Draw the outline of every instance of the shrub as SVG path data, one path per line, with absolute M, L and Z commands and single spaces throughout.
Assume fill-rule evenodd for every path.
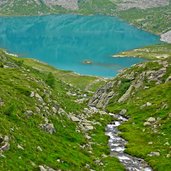
M 52 88 L 56 87 L 55 86 L 55 79 L 54 75 L 50 72 L 47 76 L 46 81 L 47 84 Z

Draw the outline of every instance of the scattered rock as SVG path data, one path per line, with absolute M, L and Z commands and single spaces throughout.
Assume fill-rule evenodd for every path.
M 4 105 L 4 103 L 2 99 L 0 97 L 0 107 Z
M 133 8 L 145 9 L 149 8 L 153 8 L 165 6 L 169 5 L 169 0 L 149 0 L 151 1 L 147 0 L 143 0 L 139 1 L 135 0 L 131 0 L 127 1 L 123 0 L 118 2 L 121 2 L 118 5 L 118 9 L 121 10 L 127 10 Z
M 1 135 L 0 138 L 0 151 L 3 151 L 1 152 L 9 150 L 10 148 L 9 139 L 10 141 L 9 136 L 4 136 L 4 139 Z
M 71 116 L 71 120 L 74 122 L 80 122 L 80 119 L 74 116 Z
M 45 165 L 39 165 L 39 167 L 40 171 L 57 171 Z
M 41 111 L 39 107 L 36 107 L 35 110 L 37 113 L 41 113 L 39 112 Z
M 171 158 L 171 155 L 169 154 L 166 155 L 167 158 Z
M 102 154 L 102 158 L 107 158 L 108 156 L 106 154 Z
M 33 111 L 29 110 L 28 110 L 24 112 L 25 115 L 29 117 L 33 115 Z
M 23 150 L 25 149 L 20 145 L 18 143 L 17 148 Z
M 151 117 L 147 119 L 147 123 L 148 122 L 152 123 L 156 121 L 157 120 L 153 117 Z
M 128 112 L 127 111 L 126 109 L 122 109 L 119 113 L 120 115 L 124 115 Z
M 151 123 L 149 122 L 144 122 L 144 124 L 142 125 L 147 126 L 151 126 Z
M 160 153 L 158 152 L 152 152 L 147 155 L 151 157 L 156 156 L 160 156 Z
M 54 107 L 52 107 L 53 114 L 54 112 L 56 114 L 58 110 Z
M 30 161 L 31 165 L 34 167 L 36 167 L 36 164 L 32 161 Z
M 150 102 L 147 102 L 146 105 L 148 107 L 152 105 Z
M 40 124 L 40 126 L 42 129 L 43 130 L 51 134 L 55 133 L 56 131 L 54 126 L 53 123 L 48 123 L 44 124 Z
M 39 146 L 37 146 L 37 150 L 42 152 L 43 151 L 41 147 Z
M 58 114 L 61 115 L 67 115 L 67 114 L 64 109 L 60 108 L 59 107 Z
M 60 163 L 62 161 L 59 159 L 55 160 Z
M 140 109 L 142 109 L 146 107 L 149 107 L 153 104 L 149 102 L 147 102 L 147 103 L 141 106 Z
M 85 135 L 86 139 L 90 140 L 91 138 L 91 136 L 87 135 Z
M 89 130 L 93 130 L 94 128 L 94 127 L 90 125 L 86 125 L 85 127 L 89 132 Z
M 0 146 L 0 151 L 6 151 L 10 149 L 10 145 L 7 141 L 1 148 Z
M 171 82 L 171 75 L 166 79 L 166 83 L 169 82 Z
M 163 145 L 168 146 L 171 144 L 168 142 L 167 142 Z
M 106 115 L 108 113 L 104 111 L 99 111 L 97 112 L 101 115 Z
M 30 97 L 34 97 L 35 95 L 36 94 L 32 91 L 30 95 Z
M 5 135 L 4 138 L 4 142 L 9 142 L 10 139 L 9 136 Z
M 34 96 L 38 99 L 39 102 L 44 102 L 42 97 L 37 93 L 36 92 Z

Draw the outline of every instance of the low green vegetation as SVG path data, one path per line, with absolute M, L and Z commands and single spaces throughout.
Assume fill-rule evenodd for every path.
M 128 22 L 131 23 L 137 27 L 138 27 L 144 30 L 149 31 L 156 34 L 160 34 L 168 31 L 171 30 L 171 3 L 169 6 L 154 8 L 147 9 L 143 10 L 139 9 L 135 9 L 135 8 L 124 11 L 122 11 L 118 13 L 118 16 Z
M 116 4 L 113 3 L 109 0 L 90 0 L 84 1 L 84 0 L 79 2 L 79 8 L 78 12 L 82 14 L 88 15 L 91 14 L 97 14 L 112 15 L 116 12 Z
M 145 48 L 136 49 L 128 51 L 122 52 L 116 55 L 113 56 L 115 57 L 126 57 L 130 56 L 133 57 L 139 57 L 151 60 L 158 59 L 171 59 L 171 44 L 168 44 L 164 43 L 162 44 L 155 45 L 144 47 Z
M 79 122 L 72 121 L 71 117 L 86 114 L 85 110 L 89 99 L 97 89 L 109 81 L 116 82 L 111 90 L 115 95 L 109 102 L 106 108 L 107 112 L 117 113 L 126 108 L 126 115 L 130 120 L 119 127 L 121 136 L 127 140 L 126 152 L 132 155 L 145 159 L 154 170 L 159 171 L 169 171 L 171 167 L 171 94 L 171 45 L 163 43 L 162 44 L 150 46 L 118 54 L 120 57 L 131 56 L 145 58 L 152 61 L 146 63 L 137 65 L 125 70 L 118 76 L 112 80 L 107 80 L 102 78 L 96 77 L 81 76 L 69 71 L 58 70 L 46 64 L 36 60 L 31 59 L 19 58 L 9 55 L 0 49 L 0 148 L 6 148 L 0 150 L 0 170 L 4 171 L 9 170 L 16 171 L 21 170 L 39 170 L 39 165 L 45 165 L 55 169 L 80 171 L 81 170 L 86 171 L 91 169 L 99 171 L 103 170 L 108 171 L 121 171 L 125 169 L 120 162 L 115 158 L 110 156 L 110 150 L 107 146 L 108 142 L 108 138 L 105 134 L 105 126 L 113 120 L 109 115 L 103 115 L 97 112 L 88 118 L 88 122 L 94 122 L 93 130 L 83 131 Z M 89 0 L 79 2 L 79 10 L 72 12 L 86 15 L 93 14 L 114 15 L 144 30 L 157 34 L 161 34 L 171 29 L 171 5 L 163 7 L 153 8 L 143 10 L 134 8 L 123 11 L 118 11 L 117 5 L 121 0 Z M 29 4 L 25 4 L 24 0 L 17 0 L 14 5 L 9 5 L 1 6 L 0 15 L 39 15 L 61 13 L 71 13 L 70 11 L 58 6 L 50 8 L 42 3 L 38 5 L 33 1 Z
M 118 76 L 115 80 L 121 84 L 118 87 L 116 82 L 112 90 L 118 94 L 112 98 L 109 103 L 107 107 L 108 112 L 117 113 L 122 109 L 126 109 L 127 111 L 126 115 L 130 120 L 119 127 L 121 134 L 128 142 L 126 148 L 126 152 L 132 155 L 140 158 L 144 158 L 150 165 L 154 170 L 159 171 L 166 171 L 170 170 L 171 166 L 171 138 L 170 134 L 171 128 L 171 83 L 169 80 L 171 74 L 170 59 L 166 60 L 152 62 L 148 62 L 145 64 L 141 64 L 128 69 Z M 121 97 L 127 93 L 127 98 L 121 102 L 118 102 Z M 127 92 L 130 86 L 132 86 L 131 92 Z
M 89 141 L 85 136 L 85 133 L 79 129 L 79 125 L 70 118 L 73 114 L 78 115 L 83 112 L 83 111 L 86 106 L 86 100 L 80 103 L 76 102 L 76 100 L 83 98 L 86 92 L 89 97 L 89 93 L 82 88 L 89 84 L 89 81 L 95 81 L 97 78 L 75 75 L 70 72 L 59 71 L 46 65 L 30 59 L 18 58 L 6 54 L 4 51 L 0 50 L 0 118 L 0 148 L 6 145 L 5 149 L 0 151 L 0 170 L 3 171 L 10 170 L 14 171 L 23 170 L 39 170 L 39 165 L 45 165 L 55 169 L 80 171 L 92 169 L 100 171 L 102 168 L 106 170 L 124 170 L 122 165 L 118 161 L 118 160 L 109 156 L 110 152 L 107 146 L 108 139 L 104 133 L 106 125 L 112 119 L 106 115 L 101 120 L 99 114 L 93 116 L 88 120 L 100 123 L 96 127 L 95 125 L 93 130 L 87 132 L 92 137 Z M 92 144 L 91 152 L 86 146 L 91 142 Z M 84 81 L 80 87 L 81 81 L 76 84 L 76 79 Z M 68 78 L 62 79 L 67 73 L 69 74 Z M 100 160 L 101 165 L 97 162 Z
M 98 77 L 86 76 L 81 75 L 73 73 L 74 72 L 69 71 L 59 70 L 53 67 L 48 65 L 48 64 L 40 62 L 40 61 L 34 59 L 24 58 L 24 62 L 26 65 L 31 67 L 41 72 L 46 72 L 53 73 L 53 76 L 61 80 L 67 84 L 69 84 L 76 88 L 82 90 L 83 92 L 86 88 L 86 91 L 96 91 L 99 86 L 101 86 L 106 83 L 107 80 L 103 78 Z M 18 60 L 22 60 L 19 58 L 15 59 Z

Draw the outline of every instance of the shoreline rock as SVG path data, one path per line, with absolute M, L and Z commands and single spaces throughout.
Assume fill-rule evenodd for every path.
M 171 43 L 171 30 L 167 32 L 163 34 L 162 33 L 160 40 L 167 43 Z

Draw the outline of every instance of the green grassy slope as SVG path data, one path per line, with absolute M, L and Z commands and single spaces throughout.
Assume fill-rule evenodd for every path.
M 129 51 L 125 51 L 120 53 L 116 55 L 113 56 L 115 57 L 128 57 L 126 56 L 140 57 L 145 58 L 150 60 L 161 59 L 166 59 L 171 58 L 171 44 L 167 44 L 163 43 L 164 44 L 153 45 L 138 49 L 136 49 Z
M 111 15 L 116 12 L 116 4 L 115 4 L 108 0 L 89 0 L 85 1 L 81 1 L 79 4 L 79 8 L 78 12 L 84 14 L 98 14 Z
M 119 17 L 136 26 L 144 30 L 149 31 L 156 34 L 160 34 L 168 31 L 171 30 L 171 3 L 169 6 L 154 8 L 142 10 L 140 9 L 131 9 L 124 11 L 119 12 L 118 15 Z
M 77 75 L 69 80 L 61 80 L 62 76 L 68 72 L 58 71 L 46 65 L 30 59 L 24 59 L 13 57 L 0 50 L 0 149 L 7 142 L 9 149 L 4 150 L 0 150 L 0 170 L 3 171 L 10 170 L 14 171 L 23 170 L 39 170 L 39 165 L 46 165 L 55 169 L 80 171 L 78 170 L 89 170 L 88 168 L 99 170 L 103 168 L 108 171 L 113 165 L 113 170 L 123 170 L 123 166 L 114 158 L 109 157 L 109 150 L 107 147 L 107 142 L 108 138 L 104 135 L 105 126 L 111 119 L 108 115 L 104 116 L 103 120 L 97 120 L 100 118 L 93 117 L 89 120 L 101 123 L 91 131 L 87 132 L 92 138 L 89 141 L 85 136 L 85 132 L 80 130 L 78 124 L 69 119 L 71 114 L 78 115 L 85 112 L 83 110 L 86 106 L 86 101 L 78 104 L 75 100 L 81 99 L 86 92 L 88 96 L 89 93 L 81 90 L 81 88 L 76 88 L 76 79 L 89 80 L 90 77 L 82 77 Z M 52 124 L 51 129 L 53 134 L 49 134 L 48 129 L 42 129 L 42 124 Z M 91 152 L 87 145 L 90 143 L 94 144 L 91 148 Z M 100 160 L 103 165 L 99 165 L 99 163 L 95 163 L 96 160 Z M 85 85 L 86 81 L 85 80 L 81 87 Z M 75 86 L 71 85 L 72 80 Z M 91 76 L 90 80 L 94 80 Z M 81 84 L 79 80 L 77 84 Z M 96 133 L 96 137 L 92 136 Z

